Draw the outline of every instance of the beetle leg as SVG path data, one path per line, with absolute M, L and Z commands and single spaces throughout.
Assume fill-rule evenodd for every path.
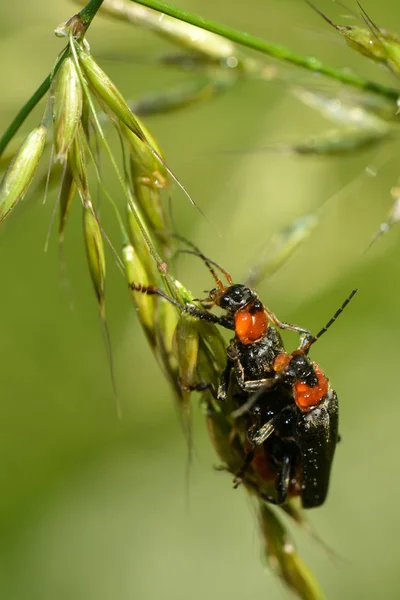
M 251 410 L 251 409 L 257 402 L 259 398 L 265 391 L 269 389 L 275 385 L 275 378 L 271 379 L 265 380 L 259 380 L 267 383 L 251 395 L 249 399 L 243 404 L 239 408 L 232 412 L 232 418 L 236 419 L 242 416 Z
M 276 504 L 284 504 L 287 498 L 289 485 L 290 481 L 290 475 L 292 464 L 292 457 L 289 455 L 285 455 L 283 459 L 283 463 L 281 469 L 279 473 L 276 490 L 277 497 L 276 498 Z
M 179 381 L 182 391 L 187 392 L 196 392 L 194 391 L 200 392 L 208 390 L 213 391 L 213 386 L 209 383 L 204 382 L 200 382 L 195 384 L 184 384 L 183 381 Z
M 304 336 L 308 339 L 314 337 L 309 330 L 299 327 L 299 326 L 282 321 L 279 320 L 274 313 L 269 310 L 270 309 L 265 308 L 265 311 L 268 317 L 274 324 L 274 325 L 280 329 L 293 331 L 298 333 Z
M 275 430 L 276 424 L 281 416 L 281 413 L 272 418 L 254 433 L 249 434 L 250 441 L 252 445 L 251 449 L 247 452 L 244 460 L 242 466 L 236 476 L 234 480 L 234 488 L 238 487 L 242 481 L 245 474 L 250 466 L 254 456 L 256 446 L 263 444 L 267 439 Z
M 254 457 L 255 447 L 252 447 L 247 453 L 240 469 L 237 473 L 234 479 L 233 484 L 234 489 L 235 489 L 242 483 L 243 479 L 244 476 L 249 468 Z
M 229 388 L 230 377 L 232 369 L 232 363 L 229 359 L 225 368 L 222 373 L 221 378 L 218 389 L 217 398 L 220 401 L 225 401 L 227 397 Z

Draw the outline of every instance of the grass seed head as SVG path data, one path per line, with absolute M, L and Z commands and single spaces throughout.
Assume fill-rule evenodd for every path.
M 32 181 L 44 149 L 47 135 L 47 127 L 42 124 L 28 135 L 17 152 L 9 166 L 0 184 L 0 222 L 4 221 L 13 209 L 24 196 L 28 188 Z
M 63 62 L 57 74 L 54 91 L 53 115 L 54 125 L 54 134 L 56 153 L 56 159 L 61 162 L 65 162 L 70 147 L 72 143 L 82 116 L 83 93 L 79 77 L 72 57 L 67 57 Z

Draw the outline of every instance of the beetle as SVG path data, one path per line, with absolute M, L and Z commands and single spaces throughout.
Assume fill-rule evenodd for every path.
M 273 362 L 274 376 L 251 382 L 252 388 L 257 390 L 250 395 L 243 393 L 243 389 L 239 384 L 237 393 L 233 392 L 238 409 L 234 411 L 235 418 L 245 417 L 249 447 L 242 466 L 233 483 L 237 487 L 251 467 L 261 479 L 270 479 L 275 490 L 275 497 L 268 496 L 264 498 L 274 504 L 284 504 L 291 495 L 300 496 L 303 508 L 313 508 L 323 504 L 327 495 L 334 454 L 339 437 L 338 424 L 339 411 L 337 394 L 330 386 L 327 378 L 318 364 L 311 361 L 307 355 L 310 348 L 333 323 L 358 291 L 354 289 L 349 296 L 324 328 L 315 336 L 304 338 L 293 353 L 282 352 L 276 356 Z

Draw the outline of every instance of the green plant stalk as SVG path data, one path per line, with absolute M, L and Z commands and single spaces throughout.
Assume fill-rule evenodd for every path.
M 236 43 L 275 58 L 323 75 L 347 85 L 375 93 L 395 100 L 400 96 L 400 91 L 363 78 L 357 75 L 325 65 L 315 57 L 308 57 L 297 54 L 280 45 L 272 44 L 248 33 L 239 31 L 204 18 L 200 16 L 177 8 L 158 0 L 131 0 L 143 5 L 211 32 L 222 36 Z
M 78 13 L 80 17 L 85 30 L 86 32 L 89 27 L 94 17 L 100 8 L 104 0 L 90 0 L 86 6 Z

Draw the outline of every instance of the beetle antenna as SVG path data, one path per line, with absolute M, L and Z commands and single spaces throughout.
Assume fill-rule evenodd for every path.
M 217 268 L 221 271 L 225 277 L 229 286 L 233 285 L 232 277 L 229 272 L 216 262 L 204 255 L 199 248 L 192 242 L 183 236 L 179 234 L 173 234 L 173 236 L 187 245 L 192 248 L 192 252 L 188 251 L 180 250 L 180 252 L 196 255 L 202 259 L 208 268 L 221 291 L 225 289 L 225 287 L 215 272 L 211 265 Z
M 230 274 L 221 267 L 218 263 L 202 254 L 203 253 L 193 250 L 189 250 L 181 249 L 177 252 L 194 255 L 199 257 L 203 260 L 210 271 L 218 286 L 223 292 L 226 288 L 216 274 L 214 270 L 211 265 L 216 267 L 221 270 L 222 273 L 224 273 L 229 285 L 233 285 L 233 283 Z
M 328 322 L 316 335 L 311 338 L 305 339 L 304 343 L 305 344 L 301 346 L 301 350 L 306 354 L 307 354 L 311 346 L 330 328 L 350 302 L 357 292 L 358 290 L 357 288 L 352 290 L 350 294 Z

